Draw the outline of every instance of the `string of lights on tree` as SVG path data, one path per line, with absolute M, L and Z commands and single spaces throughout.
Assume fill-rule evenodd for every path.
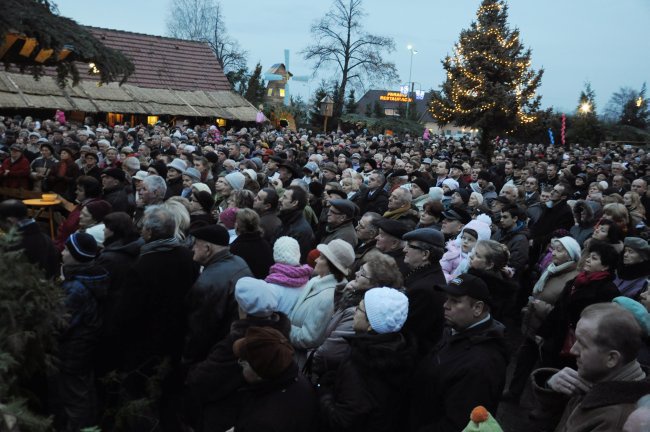
M 454 47 L 453 56 L 446 57 L 443 64 L 447 72 L 447 81 L 442 87 L 448 98 L 433 98 L 430 107 L 433 117 L 447 124 L 460 115 L 480 114 L 489 110 L 497 109 L 507 116 L 515 115 L 519 124 L 527 124 L 535 121 L 536 116 L 526 110 L 526 105 L 535 96 L 535 89 L 538 85 L 541 75 L 529 70 L 531 66 L 530 50 L 524 51 L 519 42 L 519 30 L 509 31 L 505 25 L 505 15 L 500 15 L 503 6 L 501 2 L 484 3 L 477 11 L 477 22 L 472 24 L 469 30 L 462 32 L 458 42 Z M 511 104 L 498 104 L 494 101 L 485 101 L 486 83 L 493 84 L 489 79 L 489 70 L 497 66 L 509 72 L 511 78 L 501 83 L 508 87 L 508 92 L 515 101 L 514 110 Z

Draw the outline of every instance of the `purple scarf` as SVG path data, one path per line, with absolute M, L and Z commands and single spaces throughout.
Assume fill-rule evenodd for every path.
M 313 270 L 309 265 L 295 266 L 279 263 L 278 263 L 271 266 L 269 275 L 265 279 L 266 282 L 277 284 L 282 286 L 295 288 L 304 286 L 309 280 L 312 274 Z

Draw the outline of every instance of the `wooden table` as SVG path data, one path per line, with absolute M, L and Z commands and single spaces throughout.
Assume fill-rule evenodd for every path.
M 48 201 L 38 198 L 40 199 L 27 199 L 22 201 L 26 206 L 33 207 L 37 209 L 34 215 L 34 219 L 38 218 L 43 211 L 47 211 L 49 222 L 51 238 L 54 240 L 55 238 L 54 228 L 53 209 L 54 206 L 61 204 L 61 200 L 56 199 L 54 200 Z

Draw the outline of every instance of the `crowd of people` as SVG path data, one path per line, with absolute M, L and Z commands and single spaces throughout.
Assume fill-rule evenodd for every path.
M 0 204 L 0 224 L 21 234 L 19 249 L 50 278 L 61 282 L 69 314 L 66 326 L 59 331 L 58 372 L 49 382 L 50 409 L 59 430 L 72 431 L 95 425 L 114 430 L 215 431 L 449 431 L 501 429 L 472 429 L 478 405 L 498 417 L 500 403 L 518 404 L 527 388 L 538 402 L 529 415 L 543 430 L 572 431 L 620 430 L 641 431 L 650 428 L 650 381 L 644 372 L 650 364 L 650 249 L 646 219 L 650 206 L 650 160 L 642 148 L 616 144 L 551 146 L 496 139 L 491 157 L 479 153 L 479 140 L 430 135 L 412 136 L 373 135 L 364 130 L 324 134 L 263 127 L 226 130 L 210 124 L 109 125 L 88 119 L 83 123 L 15 117 L 0 118 L 0 184 L 6 197 Z M 61 201 L 56 239 L 50 239 L 10 190 L 55 193 Z M 104 378 L 118 376 L 118 393 Z M 119 417 L 136 406 L 138 416 Z

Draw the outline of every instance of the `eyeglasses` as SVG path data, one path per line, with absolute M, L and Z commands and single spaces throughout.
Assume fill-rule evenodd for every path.
M 371 279 L 364 273 L 363 268 L 360 268 L 356 273 L 357 276 L 362 277 L 369 280 Z

